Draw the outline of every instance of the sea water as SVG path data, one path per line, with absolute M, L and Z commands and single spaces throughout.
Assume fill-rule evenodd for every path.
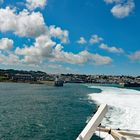
M 131 129 L 139 129 L 140 123 L 140 105 L 140 92 L 138 88 L 137 90 L 131 89 L 125 89 L 116 87 L 112 87 L 109 85 L 105 86 L 81 84 L 65 84 L 64 87 L 53 87 L 45 85 L 28 84 L 16 83 L 0 83 L 0 140 L 75 140 L 76 138 L 83 129 L 91 116 L 93 116 L 97 106 L 103 103 L 107 103 L 109 106 L 109 110 L 105 118 L 102 123 L 102 125 L 107 126 L 114 128 Z M 110 140 L 110 138 L 103 134 L 99 135 L 103 138 L 106 136 L 106 140 Z M 100 140 L 97 136 L 93 136 L 93 140 Z
M 85 126 L 87 121 L 88 117 L 92 115 L 96 108 L 96 104 L 89 102 L 88 95 L 90 93 L 96 93 L 101 91 L 98 89 L 91 89 L 83 85 L 75 84 L 65 84 L 64 87 L 54 87 L 45 85 L 41 85 L 16 83 L 0 83 L 0 140 L 75 140 L 76 138 Z M 93 139 L 99 140 L 99 138 L 95 137 Z

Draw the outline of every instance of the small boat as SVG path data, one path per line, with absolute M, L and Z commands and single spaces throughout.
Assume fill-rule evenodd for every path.
M 59 87 L 63 87 L 64 83 L 64 81 L 57 77 L 56 78 L 54 82 L 54 86 Z
M 129 82 L 125 83 L 121 83 L 119 84 L 123 87 L 140 87 L 140 83 L 135 83 L 137 82 L 131 83 L 133 82 Z

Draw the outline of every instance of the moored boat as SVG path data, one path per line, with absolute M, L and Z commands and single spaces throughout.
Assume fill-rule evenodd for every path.
M 140 87 L 140 83 L 134 83 L 128 82 L 126 83 L 121 83 L 119 84 L 123 87 Z
M 54 82 L 54 86 L 61 87 L 64 85 L 64 81 L 57 77 L 56 78 Z

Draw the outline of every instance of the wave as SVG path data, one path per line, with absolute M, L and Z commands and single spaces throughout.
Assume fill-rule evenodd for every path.
M 101 93 L 95 93 L 89 94 L 90 99 L 91 99 L 99 105 L 99 104 L 106 103 L 109 107 L 108 113 L 106 115 L 102 123 L 103 126 L 110 127 L 115 129 L 119 128 L 121 129 L 136 130 L 140 130 L 140 91 L 131 89 L 120 88 L 114 87 L 96 86 L 88 86 L 91 88 L 96 88 L 101 89 Z M 107 137 L 106 140 L 108 139 Z

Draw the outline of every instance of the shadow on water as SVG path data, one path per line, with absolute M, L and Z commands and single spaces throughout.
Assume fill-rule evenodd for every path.
M 0 139 L 3 140 L 62 140 L 75 140 L 78 135 L 82 130 L 86 124 L 87 118 L 92 115 L 96 108 L 96 104 L 89 102 L 87 94 L 94 92 L 99 89 L 90 89 L 85 86 L 77 84 L 67 84 L 63 87 L 59 88 L 46 86 L 47 85 L 33 85 L 29 84 L 7 83 L 0 83 Z M 98 140 L 100 139 L 94 136 L 93 140 Z

